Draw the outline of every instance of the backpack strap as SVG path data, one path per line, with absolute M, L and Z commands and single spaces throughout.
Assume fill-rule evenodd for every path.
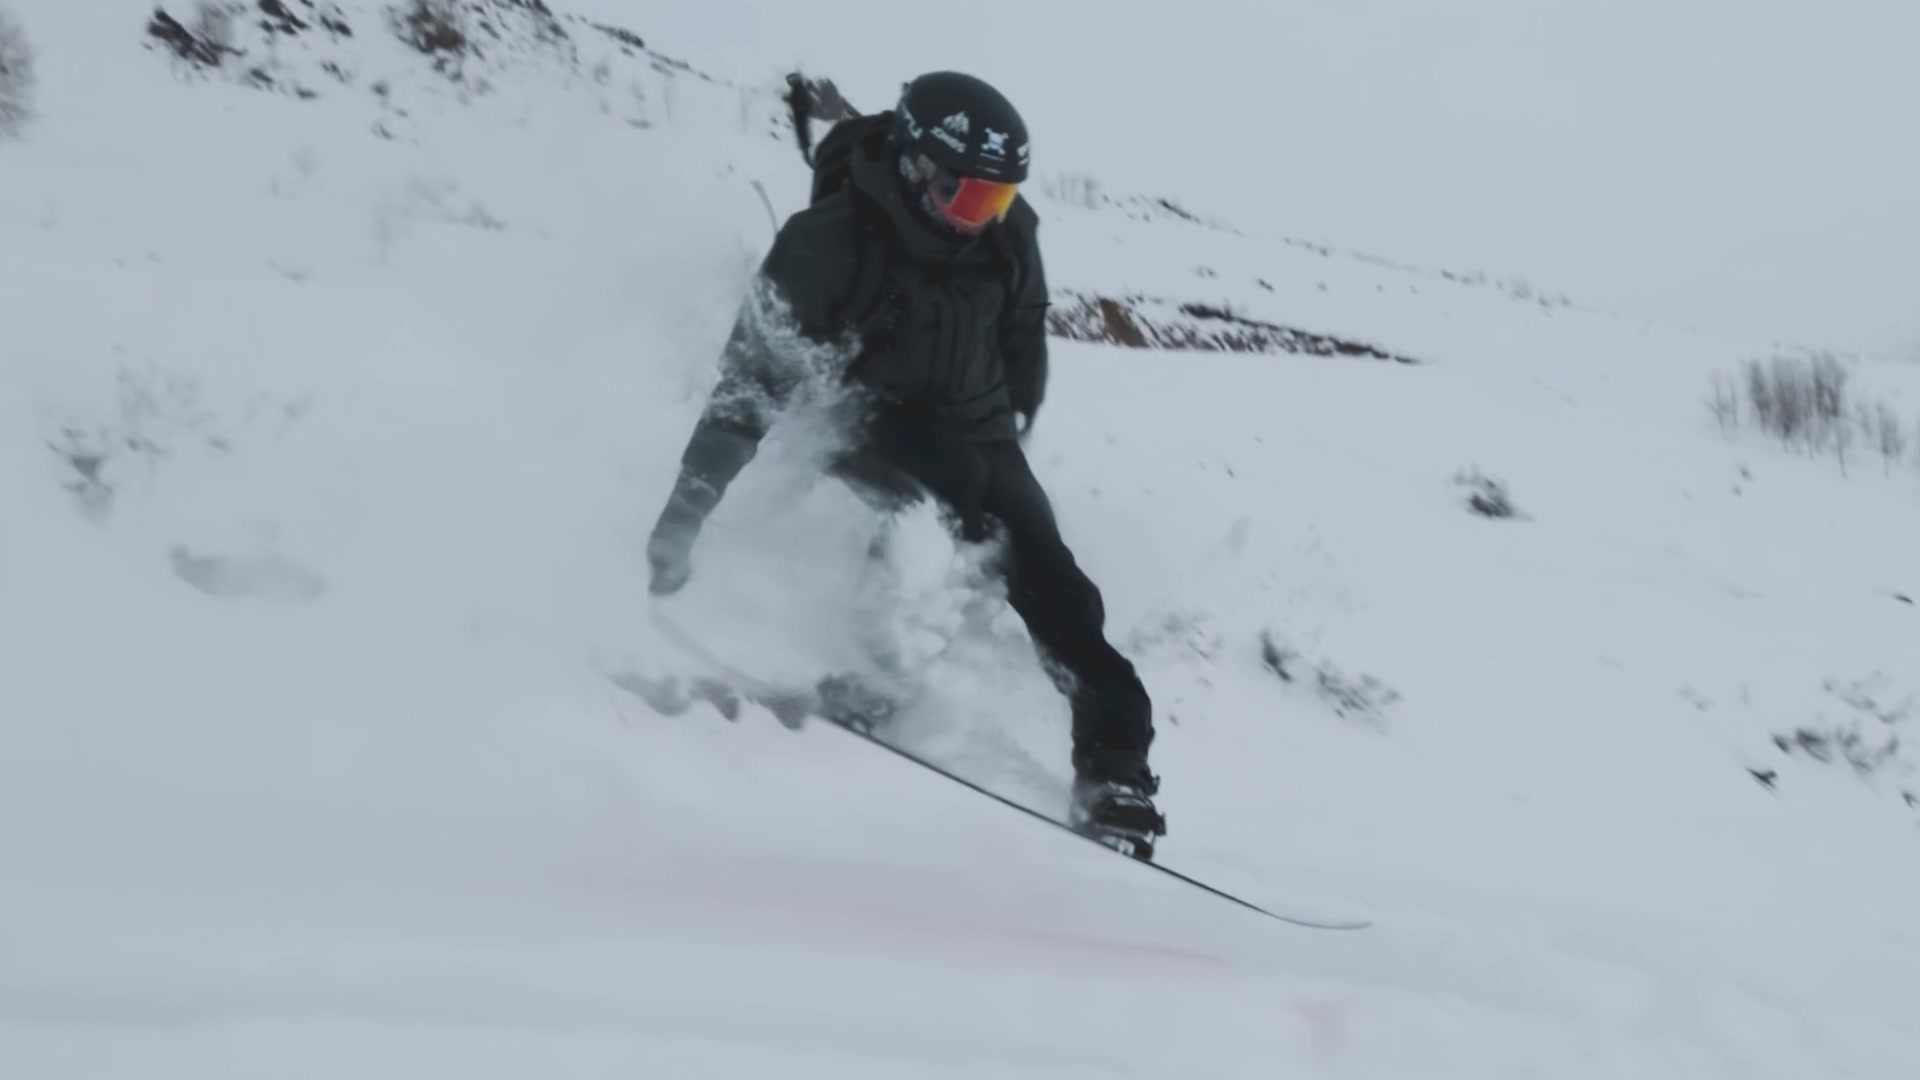
M 885 219 L 885 210 L 857 188 L 850 191 L 854 212 L 859 271 L 846 299 L 830 314 L 835 323 L 853 329 L 864 353 L 871 353 L 883 345 L 892 328 L 892 319 L 899 313 L 895 301 L 901 290 L 897 272 L 901 260 L 891 223 Z
M 1000 264 L 1007 286 L 1005 310 L 1010 312 L 1021 294 L 1027 269 L 1009 228 L 1003 222 L 1000 226 L 989 230 L 989 236 L 995 261 Z
M 886 138 L 892 127 L 892 114 L 878 114 L 837 123 L 821 141 L 815 152 L 811 200 L 816 203 L 844 188 L 851 202 L 858 254 L 858 273 L 845 301 L 828 315 L 836 325 L 853 326 L 864 341 L 871 344 L 875 318 L 890 308 L 895 284 L 892 279 L 901 257 L 886 210 L 851 182 L 851 158 L 877 140 Z

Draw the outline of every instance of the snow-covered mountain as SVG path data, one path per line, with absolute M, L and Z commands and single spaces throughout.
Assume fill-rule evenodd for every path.
M 750 271 L 806 189 L 775 71 L 682 63 L 672 41 L 530 0 L 463 0 L 445 26 L 402 4 L 4 0 L 34 58 L 30 116 L 0 155 L 0 1076 L 750 1076 L 1905 1077 L 1920 1074 L 1919 779 L 1905 736 L 1919 702 L 1917 370 L 1841 357 L 1836 364 L 1595 314 L 1551 292 L 1260 234 L 1114 177 L 1048 170 L 1032 187 L 1054 294 L 1055 380 L 1028 451 L 1157 704 L 1166 864 L 1276 908 L 1369 917 L 1372 929 L 1338 935 L 1279 926 L 1058 834 L 827 728 L 790 732 L 762 708 L 662 715 L 605 676 L 698 673 L 649 623 L 641 552 Z M 714 517 L 679 611 L 771 677 L 816 673 L 844 658 L 871 518 L 841 489 L 811 480 L 806 425 L 778 432 Z M 902 522 L 900 640 L 939 655 L 897 738 L 999 792 L 1053 810 L 1066 793 L 1066 717 L 1008 613 L 969 605 L 970 558 L 920 514 Z M 1844 422 L 1757 429 L 1744 362 L 1781 387 L 1805 372 L 1845 372 Z

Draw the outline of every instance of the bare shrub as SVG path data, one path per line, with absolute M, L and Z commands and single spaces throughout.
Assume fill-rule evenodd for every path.
M 1826 352 L 1745 360 L 1738 378 L 1721 372 L 1711 377 L 1706 402 L 1709 412 L 1724 432 L 1750 419 L 1756 429 L 1780 440 L 1784 446 L 1804 448 L 1808 453 L 1833 453 L 1845 475 L 1854 449 L 1881 455 L 1888 476 L 1915 443 L 1897 412 L 1883 401 L 1859 400 L 1853 392 L 1850 371 L 1838 358 Z
M 1873 739 L 1857 723 L 1850 725 L 1835 725 L 1823 728 L 1807 726 L 1799 727 L 1790 735 L 1775 735 L 1774 744 L 1784 753 L 1801 752 L 1822 764 L 1842 760 L 1862 776 L 1871 775 L 1897 757 L 1901 744 L 1897 737 Z
M 1898 694 L 1885 672 L 1879 672 L 1849 683 L 1828 679 L 1823 689 L 1846 708 L 1838 717 L 1820 709 L 1811 720 L 1773 737 L 1773 745 L 1788 757 L 1803 756 L 1821 764 L 1844 764 L 1862 779 L 1879 779 L 1889 774 L 1912 775 L 1912 754 L 1901 734 L 1920 710 L 1920 694 Z M 1899 791 L 1906 808 L 1920 806 L 1920 797 L 1908 786 Z
M 1767 375 L 1767 370 L 1756 361 L 1748 361 L 1743 368 L 1747 394 L 1757 424 L 1763 431 L 1772 432 L 1776 430 L 1776 423 L 1772 384 Z
M 597 23 L 589 23 L 592 28 L 621 44 L 628 54 L 632 55 L 637 51 L 644 51 L 646 47 L 644 40 L 638 35 L 631 31 L 620 27 Z
M 1819 353 L 1807 357 L 1778 355 L 1766 361 L 1750 360 L 1744 364 L 1743 380 L 1749 406 L 1757 426 L 1789 446 L 1799 443 L 1811 452 L 1832 447 L 1843 456 L 1847 445 L 1853 441 L 1853 418 L 1848 399 L 1849 376 L 1845 367 L 1831 354 Z M 1725 404 L 1719 398 L 1721 383 L 1717 381 L 1709 397 L 1709 407 L 1719 419 Z
M 396 14 L 398 33 L 402 40 L 423 54 L 442 58 L 463 56 L 469 46 L 464 15 L 456 0 L 410 0 Z
M 1708 407 L 1716 422 L 1724 433 L 1732 431 L 1739 421 L 1739 387 L 1734 378 L 1724 373 L 1716 373 L 1711 379 L 1708 398 Z
M 34 65 L 35 55 L 22 27 L 6 8 L 0 8 L 0 138 L 18 137 L 34 115 L 33 104 L 37 84 Z
M 1260 653 L 1263 666 L 1286 683 L 1294 681 L 1293 665 L 1299 660 L 1299 654 L 1297 650 L 1269 630 L 1263 630 L 1260 637 Z
M 1384 723 L 1390 710 L 1402 700 L 1402 694 L 1371 674 L 1348 675 L 1330 660 L 1308 660 L 1284 636 L 1266 628 L 1259 635 L 1259 652 L 1263 667 L 1284 682 L 1297 683 L 1301 674 L 1311 674 L 1310 684 L 1315 693 L 1340 717 L 1359 717 L 1377 726 Z
M 1832 425 L 1827 436 L 1827 441 L 1833 450 L 1838 461 L 1843 476 L 1847 475 L 1848 454 L 1856 441 L 1861 429 L 1857 427 L 1851 418 L 1846 418 Z
M 1366 674 L 1350 677 L 1330 663 L 1323 663 L 1315 673 L 1315 687 L 1318 694 L 1340 717 L 1357 716 L 1376 723 L 1383 721 L 1387 712 L 1401 700 L 1401 694 L 1374 676 Z
M 1812 373 L 1804 366 L 1784 357 L 1775 357 L 1762 379 L 1770 381 L 1773 422 L 1772 432 L 1788 445 L 1803 439 L 1811 445 L 1810 432 L 1813 426 L 1815 413 L 1815 392 Z
M 176 56 L 198 68 L 214 68 L 222 65 L 226 56 L 234 52 L 231 46 L 231 19 L 224 24 L 224 31 L 228 36 L 224 45 L 206 39 L 202 35 L 208 21 L 204 16 L 208 8 L 203 4 L 198 15 L 192 20 L 195 25 L 191 28 L 177 20 L 163 8 L 156 7 L 147 27 L 148 35 L 167 46 Z M 216 32 L 221 32 L 221 21 L 216 16 L 211 20 Z
M 163 462 L 197 444 L 217 453 L 231 449 L 229 438 L 215 429 L 216 417 L 205 407 L 203 389 L 197 379 L 152 368 L 140 370 L 122 367 L 118 373 L 113 407 L 92 418 L 76 417 L 61 425 L 45 443 L 66 467 L 62 485 L 88 519 L 97 523 L 106 520 L 120 493 L 141 472 L 152 473 Z
M 1810 384 L 1813 428 L 1816 436 L 1836 437 L 1847 428 L 1849 419 L 1847 392 L 1848 386 L 1848 372 L 1835 357 L 1827 353 L 1820 353 L 1812 357 L 1808 364 L 1808 375 Z
M 1466 503 L 1469 510 L 1479 516 L 1499 520 L 1510 519 L 1520 516 L 1503 482 L 1485 475 L 1477 469 L 1467 469 L 1455 475 L 1454 483 L 1467 491 Z
M 1898 414 L 1889 406 L 1883 402 L 1877 404 L 1872 416 L 1871 429 L 1873 446 L 1882 454 L 1885 471 L 1890 476 L 1894 464 L 1904 456 L 1907 444 L 1906 431 Z
M 229 4 L 201 0 L 196 6 L 192 31 L 197 38 L 208 45 L 217 53 L 235 54 L 235 8 Z
M 1896 697 L 1891 685 L 1892 681 L 1884 672 L 1878 671 L 1851 682 L 1843 682 L 1838 679 L 1829 679 L 1824 682 L 1823 689 L 1858 714 L 1871 718 L 1891 727 L 1907 722 L 1920 712 L 1920 694 L 1910 692 Z
M 1050 197 L 1061 203 L 1097 210 L 1102 200 L 1101 188 L 1098 180 L 1090 175 L 1082 173 L 1069 173 L 1051 177 L 1046 181 L 1045 190 Z

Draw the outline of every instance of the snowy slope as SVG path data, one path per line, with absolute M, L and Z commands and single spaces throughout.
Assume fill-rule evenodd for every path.
M 739 74 L 797 64 L 832 73 L 858 101 L 887 99 L 906 71 L 958 65 L 981 72 L 1018 100 L 1046 106 L 1035 152 L 1048 169 L 1082 172 L 1119 189 L 1165 193 L 1230 216 L 1240 225 L 1418 262 L 1527 278 L 1601 308 L 1708 329 L 1920 357 L 1920 203 L 1920 140 L 1887 137 L 1911 129 L 1920 71 L 1907 61 L 1907 44 L 1920 34 L 1920 8 L 1903 0 L 1610 0 L 1599 2 L 1368 0 L 1275 4 L 1233 0 L 1059 0 L 1046 4 L 977 0 L 952 14 L 884 0 L 791 4 L 768 0 L 571 0 L 569 7 L 638 25 L 696 63 Z
M 1142 297 L 1149 313 L 1201 304 L 1412 359 L 1148 351 L 1066 339 L 1030 453 L 1158 704 L 1167 864 L 1275 906 L 1372 917 L 1361 934 L 1319 934 L 1265 922 L 1018 817 L 829 730 L 788 733 L 768 713 L 658 715 L 603 672 L 691 673 L 648 623 L 640 542 L 665 493 L 741 289 L 777 214 L 797 207 L 805 177 L 779 122 L 776 71 L 690 72 L 671 45 L 492 5 L 505 42 L 448 79 L 364 4 L 286 5 L 310 28 L 269 41 L 252 14 L 234 33 L 247 58 L 206 72 L 149 45 L 147 4 L 10 0 L 40 52 L 39 121 L 0 156 L 0 1076 L 754 1076 L 1903 1077 L 1920 1073 L 1913 756 L 1901 746 L 1869 774 L 1780 750 L 1774 736 L 1847 724 L 1885 741 L 1920 680 L 1915 471 L 1810 458 L 1714 425 L 1702 401 L 1710 377 L 1755 351 L 1315 248 L 1247 237 L 1129 199 L 1089 206 L 1037 191 L 1055 299 Z M 807 482 L 805 427 L 777 436 L 717 514 L 681 609 L 692 622 L 748 617 L 765 670 L 808 671 L 834 659 L 870 522 L 842 491 Z M 1048 806 L 1065 793 L 1065 718 L 1004 611 L 939 662 L 900 737 L 999 790 Z M 946 633 L 963 622 L 966 561 L 920 516 L 903 524 L 904 623 Z M 1455 475 L 1473 467 L 1507 482 L 1520 518 L 1470 515 Z M 1920 412 L 1913 368 L 1857 364 L 1860 391 Z

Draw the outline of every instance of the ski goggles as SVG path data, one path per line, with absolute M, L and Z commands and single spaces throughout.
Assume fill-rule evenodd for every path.
M 915 164 L 925 182 L 929 201 L 935 210 L 949 225 L 963 232 L 976 233 L 993 223 L 1005 219 L 1018 193 L 1018 185 L 955 174 L 922 155 Z

